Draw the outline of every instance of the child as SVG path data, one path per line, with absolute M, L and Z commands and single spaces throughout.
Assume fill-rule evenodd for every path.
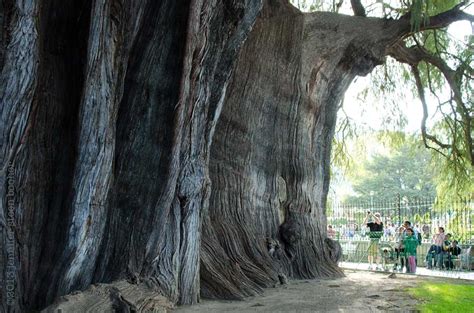
M 395 243 L 396 261 L 395 265 L 394 266 L 394 270 L 399 270 L 397 271 L 402 272 L 404 265 L 405 261 L 403 241 L 405 228 L 402 226 L 398 228 L 398 229 L 394 239 Z M 400 261 L 400 265 L 399 267 L 399 263 Z
M 406 261 L 407 269 L 407 273 L 415 273 L 416 271 L 416 249 L 418 245 L 418 239 L 414 236 L 414 232 L 412 228 L 407 228 L 406 231 L 406 236 L 403 240 L 403 245 L 404 245 Z

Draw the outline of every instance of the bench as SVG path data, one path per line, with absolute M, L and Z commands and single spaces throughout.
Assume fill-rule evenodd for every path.
M 454 264 L 455 269 L 460 270 L 467 270 L 469 271 L 474 269 L 474 250 L 472 246 L 468 246 L 468 247 L 462 249 L 462 251 L 460 255 L 456 258 L 452 260 Z

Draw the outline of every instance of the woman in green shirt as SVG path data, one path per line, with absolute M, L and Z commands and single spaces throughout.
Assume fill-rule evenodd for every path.
M 419 243 L 417 238 L 415 238 L 414 233 L 412 228 L 408 228 L 406 231 L 406 236 L 403 240 L 404 250 L 405 248 L 405 253 L 407 268 L 407 273 L 415 273 L 416 271 L 416 249 Z

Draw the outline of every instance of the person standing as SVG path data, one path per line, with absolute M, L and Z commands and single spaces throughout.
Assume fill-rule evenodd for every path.
M 418 241 L 418 245 L 421 245 L 422 242 L 421 235 L 417 230 L 416 228 L 412 227 L 412 226 L 411 222 L 407 220 L 408 221 L 405 221 L 403 225 L 405 229 L 404 233 L 404 237 L 408 236 L 407 235 L 407 229 L 409 228 L 412 230 L 413 236 Z M 415 261 L 417 261 L 416 256 L 415 257 Z
M 328 225 L 327 230 L 327 237 L 334 240 L 335 238 L 336 240 L 336 232 L 332 225 Z
M 411 222 L 407 220 L 407 221 L 404 222 L 403 227 L 405 228 L 404 235 L 405 237 L 407 234 L 406 232 L 408 228 L 412 229 L 413 235 L 416 238 L 418 238 L 418 230 L 417 232 L 416 228 L 412 227 Z
M 412 228 L 408 228 L 407 230 L 406 228 L 406 236 L 403 240 L 404 250 L 406 260 L 407 269 L 407 273 L 415 273 L 416 271 L 416 251 L 418 244 L 418 239 L 414 236 L 414 232 Z
M 379 241 L 383 234 L 383 225 L 380 213 L 372 214 L 369 210 L 365 219 L 363 223 L 369 228 L 369 234 L 370 242 L 368 250 L 368 255 L 369 269 L 373 269 L 373 263 L 375 258 L 376 266 L 375 270 L 381 270 L 381 267 L 379 267 L 380 260 L 379 251 Z
M 400 226 L 397 231 L 394 239 L 395 243 L 396 261 L 394 266 L 394 270 L 400 271 L 401 273 L 405 265 L 405 258 L 403 242 L 405 228 L 402 226 Z

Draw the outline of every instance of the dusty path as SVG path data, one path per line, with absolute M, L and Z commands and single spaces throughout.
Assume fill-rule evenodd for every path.
M 387 273 L 364 272 L 346 271 L 346 277 L 334 280 L 312 280 L 292 281 L 286 286 L 266 289 L 263 295 L 247 299 L 246 301 L 223 301 L 203 300 L 199 305 L 178 307 L 174 312 L 179 313 L 191 312 L 195 313 L 224 312 L 371 312 L 394 311 L 409 312 L 414 310 L 417 300 L 413 299 L 404 291 L 408 288 L 414 286 L 417 282 L 429 280 L 448 281 L 450 279 L 428 278 L 422 278 L 414 276 L 397 274 L 396 278 L 389 278 Z

